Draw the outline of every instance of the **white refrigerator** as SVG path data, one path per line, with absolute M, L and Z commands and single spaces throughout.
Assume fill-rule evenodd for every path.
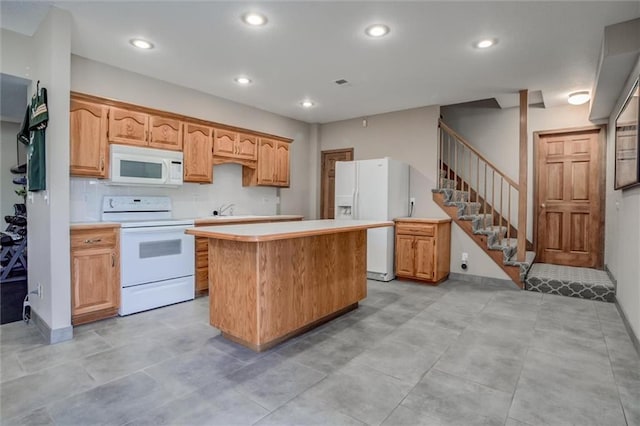
M 335 219 L 344 220 L 392 220 L 398 217 L 406 217 L 409 213 L 409 165 L 386 157 L 381 159 L 340 162 L 336 162 L 335 173 Z M 389 281 L 395 278 L 394 269 L 394 227 L 386 227 L 367 230 L 367 276 L 372 279 L 383 281 Z

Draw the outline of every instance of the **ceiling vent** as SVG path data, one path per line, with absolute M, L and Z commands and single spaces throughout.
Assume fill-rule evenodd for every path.
M 349 82 L 345 79 L 340 79 L 335 81 L 335 83 L 338 85 L 343 85 L 348 83 Z

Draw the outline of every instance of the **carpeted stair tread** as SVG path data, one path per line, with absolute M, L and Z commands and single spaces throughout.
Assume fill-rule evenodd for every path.
M 587 268 L 535 263 L 530 269 L 525 280 L 525 289 L 544 293 L 555 294 L 586 299 L 613 302 L 615 301 L 615 287 L 606 272 L 598 270 Z

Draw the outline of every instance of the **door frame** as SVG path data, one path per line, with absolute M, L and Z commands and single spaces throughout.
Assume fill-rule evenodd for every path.
M 338 149 L 326 150 L 321 151 L 321 168 L 320 166 L 321 174 L 320 179 L 321 183 L 321 187 L 320 196 L 321 197 L 320 204 L 320 208 L 321 212 L 320 217 L 323 218 L 324 216 L 324 194 L 326 189 L 324 179 L 323 180 L 325 169 L 324 165 L 325 161 L 325 155 L 330 154 L 344 152 L 350 152 L 352 160 L 354 159 L 354 148 L 352 147 L 350 148 L 342 148 Z
M 533 152 L 533 192 L 532 196 L 533 210 L 533 227 L 532 234 L 533 246 L 538 259 L 540 251 L 538 236 L 538 219 L 540 211 L 540 207 L 538 201 L 538 191 L 539 187 L 538 182 L 538 166 L 541 137 L 555 134 L 574 133 L 598 130 L 598 145 L 600 161 L 599 167 L 600 173 L 600 182 L 599 186 L 600 198 L 600 217 L 597 253 L 596 258 L 596 267 L 599 269 L 604 269 L 605 229 L 606 175 L 606 124 L 596 125 L 538 131 L 533 132 L 534 139 Z

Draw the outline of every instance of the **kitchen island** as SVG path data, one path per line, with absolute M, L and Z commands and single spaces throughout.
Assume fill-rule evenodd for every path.
M 393 221 L 314 220 L 305 221 L 202 227 L 187 229 L 186 233 L 208 239 L 210 324 L 221 330 L 223 336 L 257 351 L 261 351 L 356 308 L 359 301 L 366 297 L 366 259 L 367 229 L 393 226 Z

